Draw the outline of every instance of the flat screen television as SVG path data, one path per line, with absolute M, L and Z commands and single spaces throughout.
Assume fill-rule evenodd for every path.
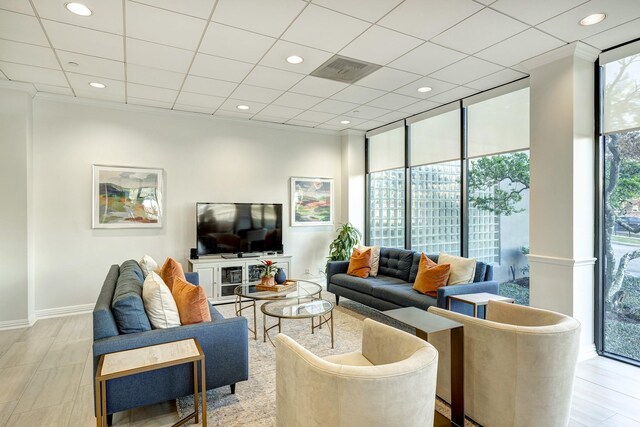
M 199 256 L 203 256 L 228 253 L 275 252 L 281 253 L 283 249 L 282 236 L 282 204 L 246 203 L 208 203 L 200 202 L 196 204 L 197 236 L 197 250 Z

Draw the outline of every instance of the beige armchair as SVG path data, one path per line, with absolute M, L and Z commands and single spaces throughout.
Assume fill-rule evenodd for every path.
M 330 426 L 334 427 L 381 426 L 433 426 L 435 398 L 435 387 L 438 357 L 437 351 L 428 343 L 412 335 L 369 319 L 365 319 L 362 342 L 362 351 L 320 358 L 311 353 L 285 334 L 280 334 L 275 338 L 276 352 L 276 423 L 278 427 L 301 426 Z
M 554 312 L 501 302 L 490 301 L 487 310 L 487 321 L 433 307 L 428 308 L 430 312 L 464 324 L 464 362 L 465 412 L 467 416 L 486 427 L 505 426 L 566 426 L 569 420 L 573 382 L 578 353 L 580 326 L 578 321 L 568 316 Z M 436 333 L 429 335 L 429 342 L 434 345 L 442 356 L 438 371 L 437 395 L 450 402 L 450 388 L 449 341 L 448 334 Z

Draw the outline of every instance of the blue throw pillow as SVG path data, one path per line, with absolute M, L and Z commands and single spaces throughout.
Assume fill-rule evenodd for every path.
M 477 262 L 476 264 L 476 268 L 474 277 L 473 282 L 479 282 L 484 281 L 486 273 L 487 266 L 485 263 L 481 262 Z
M 143 274 L 137 262 L 133 261 L 127 261 L 120 266 L 120 274 L 118 278 L 112 302 L 112 312 L 116 322 L 120 334 L 124 334 L 148 331 L 152 329 L 144 308 L 142 297 Z

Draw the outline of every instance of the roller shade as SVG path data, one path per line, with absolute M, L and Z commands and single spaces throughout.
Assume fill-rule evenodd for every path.
M 379 132 L 374 131 L 367 133 L 368 144 L 369 172 L 375 172 L 404 167 L 405 163 L 405 145 L 404 122 L 399 122 L 386 126 Z
M 468 156 L 471 158 L 528 149 L 530 145 L 529 118 L 529 87 L 472 104 L 467 107 L 468 133 Z
M 636 42 L 611 51 L 606 52 L 601 55 L 601 60 L 609 61 L 604 66 L 604 81 L 603 130 L 604 134 L 632 130 L 640 130 L 640 81 L 640 43 Z
M 410 165 L 414 166 L 446 162 L 460 158 L 461 154 L 461 121 L 459 105 L 456 105 L 456 109 L 428 117 L 410 124 L 410 139 L 411 143 L 410 154 Z

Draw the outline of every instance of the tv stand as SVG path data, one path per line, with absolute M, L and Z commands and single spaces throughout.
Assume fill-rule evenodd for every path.
M 223 254 L 220 256 L 225 259 L 247 258 L 256 258 L 262 256 L 262 254 L 260 253 L 256 253 L 248 252 L 242 253 L 243 252 L 239 253 Z

